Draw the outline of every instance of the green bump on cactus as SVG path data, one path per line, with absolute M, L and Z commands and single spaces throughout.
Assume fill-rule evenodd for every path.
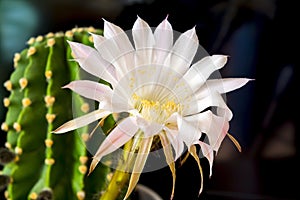
M 82 97 L 68 90 L 62 90 L 63 86 L 72 81 L 82 78 L 78 64 L 72 60 L 72 52 L 66 40 L 84 43 L 92 47 L 93 43 L 89 32 L 102 34 L 102 31 L 91 28 L 75 28 L 64 33 L 50 33 L 45 36 L 39 36 L 28 41 L 29 47 L 20 53 L 16 53 L 13 61 L 15 70 L 11 75 L 9 80 L 5 82 L 4 87 L 11 93 L 2 101 L 7 109 L 6 118 L 1 127 L 7 134 L 6 148 L 1 149 L 0 156 L 1 163 L 5 164 L 0 180 L 2 188 L 7 188 L 7 198 L 13 200 L 36 199 L 49 199 L 80 200 L 93 198 L 100 195 L 110 186 L 116 183 L 109 183 L 108 176 L 111 172 L 110 168 L 100 164 L 90 176 L 86 174 L 91 156 L 83 144 L 88 137 L 89 127 L 83 127 L 72 134 L 56 135 L 50 133 L 64 122 L 72 119 L 74 115 L 81 115 L 89 111 L 89 106 Z M 102 128 L 106 134 L 115 124 L 112 116 L 106 119 Z M 125 175 L 124 183 L 128 180 Z M 69 102 L 73 102 L 73 107 Z

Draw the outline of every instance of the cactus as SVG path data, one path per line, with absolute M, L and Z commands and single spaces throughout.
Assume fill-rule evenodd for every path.
M 7 199 L 15 200 L 34 199 L 56 199 L 60 200 L 89 199 L 110 199 L 112 194 L 120 196 L 120 187 L 124 187 L 129 176 L 122 172 L 118 172 L 111 177 L 111 169 L 103 165 L 98 166 L 90 176 L 86 175 L 90 155 L 83 144 L 88 136 L 88 127 L 81 128 L 72 134 L 55 135 L 50 132 L 73 117 L 71 102 L 75 103 L 74 109 L 79 115 L 88 111 L 88 105 L 83 98 L 66 90 L 60 88 L 71 81 L 81 78 L 78 64 L 71 61 L 72 55 L 67 40 L 79 42 L 89 45 L 94 45 L 88 32 L 102 33 L 102 31 L 91 28 L 75 28 L 64 33 L 49 34 L 28 40 L 29 47 L 19 53 L 15 53 L 14 64 L 15 69 L 10 78 L 4 85 L 11 95 L 3 100 L 4 105 L 7 109 L 6 118 L 1 127 L 7 134 L 6 148 L 2 148 L 0 152 L 0 162 L 5 165 L 0 175 L 0 188 L 7 188 L 5 195 Z M 107 131 L 115 124 L 113 117 L 108 117 L 102 128 Z M 120 176 L 123 184 L 118 185 Z

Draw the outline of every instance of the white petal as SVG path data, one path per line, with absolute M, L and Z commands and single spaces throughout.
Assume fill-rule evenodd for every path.
M 174 129 L 172 129 L 165 127 L 164 129 L 166 132 L 166 134 L 168 138 L 172 145 L 175 152 L 175 161 L 181 156 L 184 150 L 184 144 L 181 138 L 179 137 L 178 130 Z
M 198 144 L 200 145 L 201 149 L 201 150 L 203 154 L 207 159 L 209 161 L 210 169 L 210 174 L 209 176 L 213 175 L 212 174 L 212 169 L 214 157 L 214 153 L 213 150 L 210 145 L 207 144 L 201 141 L 199 141 Z
M 186 120 L 179 115 L 177 117 L 177 121 L 179 132 L 179 136 L 184 142 L 187 146 L 189 148 L 194 142 L 199 140 L 201 136 L 201 132 L 197 129 L 197 123 L 191 123 Z
M 120 77 L 124 75 L 134 67 L 134 49 L 128 37 L 124 31 L 119 27 L 105 20 L 104 25 L 104 38 L 100 36 L 93 35 L 96 48 L 102 57 L 109 62 L 115 66 L 118 73 Z
M 198 45 L 198 39 L 196 33 L 195 28 L 194 28 L 187 31 L 180 35 L 180 36 L 176 41 L 171 51 L 168 59 L 166 59 L 166 63 L 174 70 L 180 74 L 184 74 L 188 69 L 190 66 L 197 51 Z
M 210 107 L 217 107 L 217 112 L 218 115 L 226 118 L 226 120 L 230 121 L 233 115 L 231 111 L 228 107 L 224 101 L 224 100 L 221 95 L 215 92 L 213 93 L 212 93 L 208 96 L 203 97 L 205 98 L 199 99 L 195 102 L 190 102 L 188 101 L 184 102 L 183 107 L 183 115 L 186 116 L 195 114 L 201 112 L 206 109 Z
M 63 133 L 74 130 L 81 127 L 85 126 L 97 120 L 107 116 L 112 113 L 110 111 L 100 110 L 96 110 L 94 111 L 82 116 L 69 121 L 62 125 L 54 131 L 52 132 L 55 133 Z
M 225 93 L 230 92 L 239 88 L 243 86 L 249 81 L 252 79 L 242 78 L 224 78 L 222 79 L 215 79 L 207 80 L 206 82 L 200 89 L 197 93 L 198 98 L 201 97 L 203 97 L 210 94 L 211 92 L 215 92 L 216 91 L 222 94 Z
M 141 117 L 137 117 L 137 122 L 138 126 L 144 133 L 145 137 L 148 137 L 153 136 L 157 134 L 162 131 L 163 126 L 160 124 L 153 122 L 149 122 Z
M 166 18 L 165 20 L 158 25 L 154 32 L 155 44 L 155 50 L 154 52 L 155 56 L 154 63 L 158 64 L 163 65 L 173 45 L 173 30 L 171 25 Z
M 106 85 L 98 83 L 93 81 L 83 80 L 76 80 L 78 81 L 73 81 L 62 88 L 68 88 L 84 97 L 95 100 L 99 102 L 105 100 L 106 100 L 108 103 L 111 98 L 112 94 L 112 92 L 111 88 Z
M 153 62 L 153 48 L 155 44 L 155 40 L 151 29 L 147 23 L 139 17 L 138 17 L 134 24 L 133 28 L 132 29 L 132 33 L 136 51 L 136 55 L 135 59 L 136 67 L 142 66 L 148 64 L 152 64 Z
M 75 61 L 77 61 L 81 67 L 82 68 L 89 73 L 105 80 L 113 85 L 115 85 L 117 81 L 116 73 L 114 68 L 111 64 L 101 57 L 97 51 L 93 48 L 79 43 L 73 42 L 69 42 L 71 48 L 73 53 L 75 54 Z
M 190 116 L 184 118 L 187 122 L 191 123 L 196 124 L 197 128 L 198 129 L 202 132 L 206 133 L 207 137 L 208 137 L 210 146 L 213 150 L 218 151 L 219 148 L 223 140 L 227 133 L 229 128 L 229 124 L 226 118 L 217 116 L 210 111 L 205 112 Z
M 121 121 L 119 125 L 114 128 L 105 139 L 102 143 L 94 156 L 95 160 L 100 161 L 102 157 L 116 150 L 122 146 L 133 137 L 136 132 L 138 131 L 138 127 L 136 123 L 136 118 L 134 117 L 128 117 Z

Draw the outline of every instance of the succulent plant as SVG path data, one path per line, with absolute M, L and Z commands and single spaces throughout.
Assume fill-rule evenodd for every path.
M 36 199 L 56 199 L 60 200 L 89 199 L 107 199 L 112 200 L 112 195 L 117 199 L 126 183 L 128 176 L 122 172 L 117 172 L 112 176 L 111 168 L 100 164 L 93 173 L 87 176 L 87 167 L 90 162 L 91 154 L 87 151 L 84 142 L 89 138 L 88 127 L 81 128 L 72 134 L 56 135 L 50 132 L 66 121 L 72 119 L 74 112 L 78 115 L 88 112 L 89 106 L 82 97 L 67 90 L 60 89 L 69 82 L 80 78 L 81 74 L 77 63 L 72 61 L 72 53 L 67 40 L 83 43 L 92 46 L 93 42 L 89 32 L 101 34 L 103 31 L 90 28 L 75 28 L 64 33 L 50 33 L 44 36 L 39 36 L 28 41 L 28 47 L 20 53 L 16 53 L 13 60 L 15 69 L 8 80 L 3 84 L 10 93 L 9 97 L 3 99 L 3 103 L 7 110 L 5 122 L 1 125 L 2 130 L 7 131 L 7 140 L 4 148 L 0 148 L 0 162 L 5 165 L 0 175 L 0 189 L 6 188 L 5 195 L 7 199 L 13 200 Z M 113 117 L 108 117 L 102 127 L 106 131 L 115 123 Z M 72 101 L 75 106 L 72 107 Z

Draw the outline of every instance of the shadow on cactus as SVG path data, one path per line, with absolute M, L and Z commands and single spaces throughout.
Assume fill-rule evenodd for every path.
M 3 102 L 7 110 L 6 118 L 0 127 L 8 133 L 5 148 L 0 148 L 0 161 L 4 168 L 0 175 L 0 189 L 6 188 L 5 197 L 12 200 L 37 199 L 63 199 L 68 200 L 81 199 L 106 199 L 102 197 L 108 192 L 106 188 L 115 186 L 111 168 L 100 164 L 92 175 L 87 176 L 87 171 L 90 161 L 91 154 L 87 151 L 83 142 L 89 138 L 89 127 L 85 126 L 77 130 L 73 134 L 55 135 L 51 132 L 64 122 L 73 118 L 74 112 L 81 115 L 89 111 L 89 104 L 80 96 L 62 88 L 67 83 L 81 78 L 81 74 L 77 63 L 72 60 L 71 50 L 66 40 L 73 41 L 92 46 L 93 42 L 90 33 L 102 34 L 103 31 L 90 28 L 75 28 L 64 33 L 50 33 L 45 36 L 39 36 L 28 41 L 29 47 L 20 53 L 16 53 L 13 60 L 15 69 L 10 78 L 4 85 L 10 93 L 9 97 L 4 98 Z M 128 181 L 127 175 L 122 172 L 123 183 L 117 186 L 116 196 L 121 198 Z M 102 125 L 104 131 L 109 130 L 115 123 L 113 117 L 108 117 Z M 76 106 L 72 108 L 72 101 Z

